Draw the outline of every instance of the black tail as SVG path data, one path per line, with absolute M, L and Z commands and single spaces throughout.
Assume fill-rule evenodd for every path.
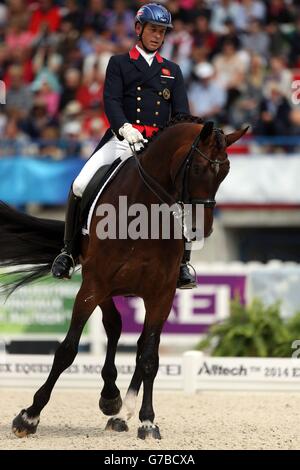
M 18 212 L 1 201 L 0 202 L 0 267 L 7 267 L 18 266 L 18 268 L 12 272 L 19 275 L 12 281 L 6 282 L 1 288 L 2 292 L 12 293 L 15 289 L 46 275 L 50 272 L 51 266 L 54 259 L 60 251 L 63 245 L 64 231 L 64 222 L 54 220 L 42 219 Z M 1 274 L 1 283 L 5 278 L 6 274 Z

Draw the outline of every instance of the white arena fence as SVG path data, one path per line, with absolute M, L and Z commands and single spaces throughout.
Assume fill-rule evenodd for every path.
M 300 392 L 300 359 L 294 358 L 237 358 L 207 357 L 197 351 L 189 351 L 180 356 L 162 356 L 157 377 L 155 383 L 155 388 L 163 390 L 181 390 L 187 395 L 206 390 L 257 391 L 281 391 Z M 41 386 L 49 374 L 53 358 L 48 355 L 11 355 L 2 353 L 0 357 L 0 387 L 14 387 L 18 388 L 33 387 L 37 388 Z M 96 388 L 100 390 L 102 386 L 102 379 L 100 374 L 104 361 L 104 357 L 100 358 L 88 355 L 78 355 L 73 364 L 63 373 L 58 381 L 57 386 L 67 388 Z M 118 373 L 117 385 L 123 389 L 128 387 L 131 378 L 135 367 L 135 355 L 121 355 L 116 358 Z

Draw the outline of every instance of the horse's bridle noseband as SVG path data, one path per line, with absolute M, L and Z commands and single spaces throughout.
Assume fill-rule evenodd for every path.
M 148 188 L 162 203 L 166 203 L 170 205 L 174 204 L 178 204 L 181 206 L 185 204 L 203 204 L 205 208 L 214 208 L 216 204 L 215 199 L 207 199 L 191 198 L 188 189 L 188 181 L 189 173 L 193 158 L 195 152 L 199 153 L 202 157 L 210 163 L 216 174 L 218 174 L 220 165 L 228 162 L 228 158 L 223 160 L 211 159 L 200 150 L 198 147 L 201 137 L 201 131 L 193 143 L 177 174 L 183 171 L 183 183 L 181 199 L 180 201 L 177 200 L 172 196 L 151 176 L 143 168 L 137 155 L 133 145 L 130 145 L 137 165 L 140 176 L 143 181 Z M 215 132 L 223 132 L 219 129 L 214 129 Z

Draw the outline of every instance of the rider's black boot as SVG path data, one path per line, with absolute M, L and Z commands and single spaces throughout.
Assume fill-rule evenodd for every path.
M 59 255 L 55 259 L 52 266 L 51 271 L 54 277 L 62 279 L 63 278 L 69 279 L 72 274 L 71 269 L 74 270 L 76 262 L 76 256 L 78 256 L 78 242 L 80 226 L 80 206 L 81 198 L 75 196 L 71 188 L 69 195 L 66 214 L 64 240 L 64 247 Z
M 195 272 L 191 274 L 188 266 L 190 261 L 191 249 L 187 248 L 187 244 L 185 244 L 185 248 L 183 257 L 180 269 L 179 277 L 177 283 L 177 288 L 184 289 L 191 289 L 197 287 Z

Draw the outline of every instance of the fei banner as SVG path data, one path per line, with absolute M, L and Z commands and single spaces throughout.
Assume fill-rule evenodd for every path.
M 85 161 L 78 159 L 68 159 L 60 161 L 55 161 L 48 159 L 43 160 L 26 157 L 13 157 L 11 158 L 1 158 L 0 163 L 0 199 L 7 203 L 15 205 L 21 205 L 29 203 L 54 204 L 65 204 L 71 184 L 80 171 Z
M 60 338 L 66 333 L 71 316 L 73 303 L 81 283 L 81 276 L 77 272 L 69 282 L 59 282 L 50 277 L 31 285 L 19 289 L 4 302 L 0 302 L 0 336 L 7 338 L 25 337 L 29 335 L 56 337 Z M 195 335 L 197 339 L 213 323 L 229 315 L 230 301 L 237 296 L 245 303 L 246 276 L 242 274 L 202 274 L 198 273 L 198 288 L 191 290 L 177 290 L 171 313 L 162 332 L 177 339 L 179 334 L 186 337 Z M 141 333 L 145 312 L 143 301 L 135 297 L 118 297 L 114 299 L 122 317 L 122 339 L 128 342 L 136 341 L 136 337 Z M 93 335 L 100 330 L 100 322 L 96 317 L 96 321 L 90 328 Z

